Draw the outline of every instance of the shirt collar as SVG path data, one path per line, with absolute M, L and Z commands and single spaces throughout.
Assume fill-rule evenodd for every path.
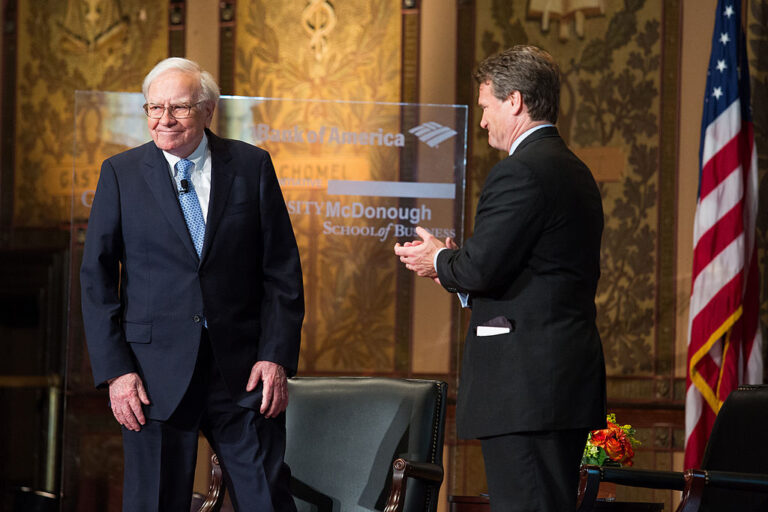
M 551 127 L 555 125 L 549 124 L 541 124 L 543 125 L 538 125 L 531 128 L 526 131 L 516 139 L 515 139 L 512 144 L 508 155 L 512 155 L 520 144 L 530 135 L 536 131 L 543 128 L 547 127 Z
M 203 162 L 208 146 L 207 135 L 204 133 L 202 138 L 196 149 L 188 156 L 184 159 L 191 161 L 194 165 L 196 169 L 202 169 Z M 177 174 L 176 165 L 181 158 L 164 151 L 162 152 L 169 164 L 174 176 Z

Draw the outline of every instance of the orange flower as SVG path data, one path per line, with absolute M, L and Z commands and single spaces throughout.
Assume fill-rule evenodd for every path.
M 590 432 L 582 459 L 583 464 L 603 464 L 607 459 L 617 462 L 621 465 L 631 466 L 633 464 L 634 446 L 641 443 L 634 438 L 635 430 L 631 425 L 619 425 L 616 421 L 615 414 L 611 413 L 607 417 L 607 428 Z
M 603 448 L 610 459 L 625 465 L 631 466 L 634 453 L 631 440 L 620 426 L 612 422 L 608 422 L 608 428 L 594 431 L 593 430 L 590 442 L 596 446 Z
M 604 447 L 607 438 L 610 431 L 609 429 L 603 429 L 599 430 L 592 431 L 592 435 L 591 440 L 592 444 L 599 447 Z
M 626 438 L 626 436 L 615 436 L 607 439 L 605 444 L 603 447 L 608 455 L 611 459 L 620 463 L 628 465 L 632 465 L 631 458 L 635 455 L 630 442 Z

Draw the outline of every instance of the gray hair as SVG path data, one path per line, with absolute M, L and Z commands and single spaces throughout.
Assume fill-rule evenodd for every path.
M 492 92 L 497 99 L 504 101 L 513 91 L 519 91 L 530 116 L 533 121 L 544 120 L 555 124 L 558 116 L 560 89 L 560 75 L 559 68 L 550 54 L 536 46 L 518 45 L 487 58 L 479 64 L 474 74 L 475 80 L 480 84 L 490 82 Z
M 166 72 L 171 71 L 178 71 L 199 76 L 201 91 L 198 101 L 209 101 L 215 104 L 218 100 L 220 95 L 220 90 L 216 82 L 211 74 L 203 69 L 195 62 L 188 59 L 176 57 L 172 57 L 163 60 L 156 65 L 146 76 L 143 82 L 142 88 L 143 96 L 147 99 L 149 87 L 154 80 Z

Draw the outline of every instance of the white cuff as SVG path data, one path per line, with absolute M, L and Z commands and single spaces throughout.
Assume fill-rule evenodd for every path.
M 435 270 L 436 273 L 437 271 L 437 267 L 438 255 L 441 254 L 439 253 L 447 248 L 444 247 L 439 249 L 438 250 L 435 254 L 434 258 L 433 259 L 433 266 Z

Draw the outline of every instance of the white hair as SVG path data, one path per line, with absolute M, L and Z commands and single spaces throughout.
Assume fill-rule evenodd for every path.
M 146 76 L 143 82 L 142 91 L 145 99 L 148 99 L 148 91 L 152 82 L 161 75 L 169 71 L 178 71 L 198 75 L 200 80 L 201 93 L 197 101 L 209 101 L 215 104 L 218 100 L 220 95 L 220 90 L 212 75 L 208 72 L 203 70 L 196 62 L 188 59 L 176 57 L 172 57 L 160 61 Z

